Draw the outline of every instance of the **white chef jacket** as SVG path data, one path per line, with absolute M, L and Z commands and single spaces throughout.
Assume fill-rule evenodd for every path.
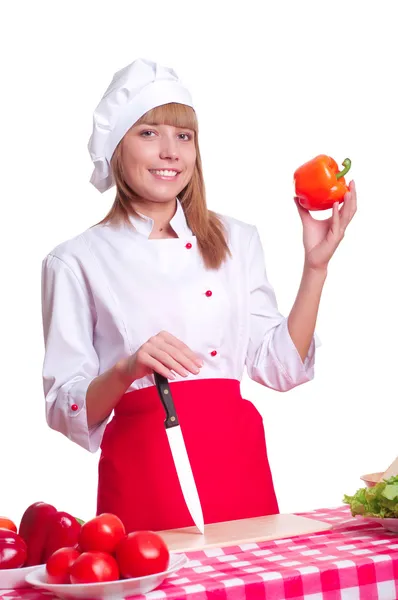
M 109 417 L 94 427 L 88 428 L 85 401 L 87 388 L 93 379 L 113 366 L 117 361 L 136 352 L 143 343 L 161 331 L 168 331 L 189 346 L 204 362 L 199 375 L 177 376 L 175 381 L 199 378 L 231 378 L 241 381 L 245 365 L 250 379 L 275 390 L 286 391 L 311 380 L 314 375 L 315 349 L 319 343 L 315 334 L 306 358 L 303 362 L 289 334 L 286 318 L 279 313 L 274 292 L 267 278 L 261 242 L 256 227 L 226 216 L 221 217 L 225 225 L 232 256 L 217 270 L 206 270 L 198 249 L 196 239 L 188 225 L 181 205 L 178 199 L 176 212 L 170 223 L 178 238 L 149 239 L 154 221 L 146 216 L 143 220 L 130 216 L 131 224 L 113 224 L 97 225 L 58 246 L 44 259 L 42 267 L 42 307 L 45 349 L 43 381 L 46 404 L 46 416 L 48 425 L 92 453 L 98 450 Z M 128 391 L 154 385 L 153 375 L 133 381 Z

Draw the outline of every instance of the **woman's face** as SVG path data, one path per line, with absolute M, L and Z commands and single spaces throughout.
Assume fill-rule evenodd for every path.
M 177 128 L 173 126 L 161 124 L 157 125 L 148 125 L 144 124 L 135 125 L 127 132 L 122 141 L 122 162 L 124 177 L 127 183 L 131 188 L 142 200 L 159 203 L 174 200 L 186 186 L 192 177 L 196 161 L 195 132 L 189 129 Z

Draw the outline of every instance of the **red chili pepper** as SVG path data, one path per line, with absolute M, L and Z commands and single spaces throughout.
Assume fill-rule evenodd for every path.
M 8 529 L 0 528 L 0 569 L 11 569 L 24 567 L 27 555 L 27 546 L 23 538 L 15 532 Z
M 351 160 L 347 158 L 343 162 L 344 169 L 339 172 L 339 167 L 334 159 L 326 155 L 318 155 L 318 156 L 304 164 L 296 170 L 294 174 L 295 190 L 296 196 L 300 205 L 309 210 L 317 211 L 332 208 L 335 202 L 343 202 L 345 194 L 349 189 L 345 181 L 344 177 L 351 167 Z
M 26 566 L 44 564 L 52 553 L 56 550 L 62 547 L 73 546 L 78 543 L 79 534 L 81 527 L 81 523 L 72 516 L 64 512 L 60 512 L 52 505 L 42 502 L 37 502 L 28 507 L 22 517 L 19 530 L 20 536 L 25 540 L 28 550 L 28 554 Z

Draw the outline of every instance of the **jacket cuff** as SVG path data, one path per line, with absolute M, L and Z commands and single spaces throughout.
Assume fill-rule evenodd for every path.
M 279 364 L 280 369 L 291 382 L 295 386 L 308 382 L 314 378 L 314 371 L 316 348 L 322 345 L 319 337 L 315 333 L 312 339 L 306 358 L 302 361 L 301 357 L 290 335 L 288 327 L 287 317 L 277 328 L 272 340 L 273 349 L 273 353 Z
M 68 438 L 90 452 L 94 453 L 99 449 L 108 419 L 90 428 L 88 426 L 87 417 L 86 398 L 87 390 L 91 382 L 96 377 L 88 377 L 74 382 L 65 390 L 61 390 L 64 394 L 64 399 L 59 398 L 59 404 L 64 412 L 64 422 L 66 425 L 66 434 Z

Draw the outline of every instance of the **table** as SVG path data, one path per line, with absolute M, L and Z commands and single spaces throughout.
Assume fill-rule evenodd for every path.
M 191 552 L 187 554 L 190 560 L 189 564 L 181 570 L 168 578 L 162 587 L 146 595 L 134 596 L 134 600 L 342 600 L 398 600 L 398 535 L 386 531 L 379 525 L 352 518 L 347 506 L 331 509 L 323 509 L 300 514 L 333 523 L 334 529 L 321 533 L 261 543 Z M 31 589 L 0 591 L 0 600 L 52 600 L 52 596 Z

